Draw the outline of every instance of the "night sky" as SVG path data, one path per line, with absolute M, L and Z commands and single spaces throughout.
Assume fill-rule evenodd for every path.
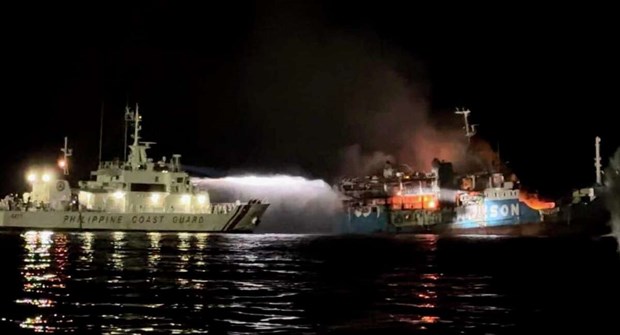
M 25 170 L 30 163 L 55 163 L 65 135 L 74 149 L 74 176 L 84 178 L 97 165 L 100 110 L 104 106 L 104 160 L 122 156 L 124 105 L 139 103 L 144 120 L 144 140 L 158 142 L 150 152 L 155 158 L 180 153 L 184 164 L 227 171 L 283 172 L 330 180 L 341 172 L 352 172 L 351 153 L 380 159 L 389 155 L 417 167 L 430 163 L 428 158 L 448 147 L 460 120 L 452 113 L 457 106 L 472 109 L 472 121 L 479 125 L 479 136 L 495 149 L 499 143 L 502 156 L 530 189 L 554 195 L 594 182 L 594 136 L 601 136 L 604 163 L 620 144 L 617 92 L 618 54 L 613 11 L 603 8 L 524 6 L 514 4 L 503 7 L 427 7 L 386 0 L 357 2 L 315 1 L 201 2 L 194 6 L 176 1 L 133 1 L 69 6 L 57 2 L 3 9 L 2 57 L 3 129 L 2 193 L 24 188 Z

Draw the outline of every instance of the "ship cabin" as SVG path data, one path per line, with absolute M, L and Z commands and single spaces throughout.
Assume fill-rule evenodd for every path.
M 393 168 L 391 164 L 387 162 L 382 175 L 375 175 L 362 178 L 345 179 L 341 181 L 339 189 L 343 194 L 349 198 L 348 202 L 365 206 L 388 206 L 393 209 L 427 210 L 432 211 L 438 210 L 440 206 L 440 192 L 438 180 L 438 174 L 434 171 L 427 173 L 410 171 L 406 172 Z
M 210 201 L 208 192 L 199 189 L 190 183 L 189 175 L 180 168 L 179 155 L 174 155 L 171 162 L 166 162 L 165 157 L 160 161 L 156 163 L 149 160 L 135 169 L 129 164 L 122 162 L 102 162 L 97 170 L 91 172 L 92 180 L 79 182 L 78 200 L 82 209 L 91 211 L 153 213 L 161 212 L 170 213 L 210 213 Z
M 397 183 L 394 182 L 386 184 L 388 194 L 387 203 L 392 209 L 425 210 L 435 211 L 439 209 L 439 190 L 437 182 L 437 176 L 433 173 L 423 174 L 425 173 L 416 173 L 412 174 L 403 174 L 399 179 Z
M 481 202 L 485 199 L 492 200 L 518 200 L 520 192 L 517 186 L 517 180 L 512 177 L 507 181 L 502 173 L 481 173 L 467 175 L 459 178 L 459 192 L 456 200 L 457 206 L 464 205 L 474 202 Z

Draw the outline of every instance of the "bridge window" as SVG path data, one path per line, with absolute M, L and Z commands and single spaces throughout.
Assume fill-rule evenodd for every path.
M 155 176 L 155 182 L 159 182 L 159 176 Z
M 156 184 L 136 183 L 132 183 L 130 186 L 130 191 L 135 192 L 165 192 L 165 185 L 161 184 Z

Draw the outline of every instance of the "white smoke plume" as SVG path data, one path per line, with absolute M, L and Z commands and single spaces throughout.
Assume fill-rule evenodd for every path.
M 257 233 L 331 233 L 335 231 L 341 217 L 342 209 L 338 194 L 323 180 L 310 180 L 299 176 L 279 175 L 244 175 L 242 176 L 231 176 L 213 179 L 209 178 L 193 178 L 193 183 L 206 187 L 210 194 L 212 202 L 232 202 L 239 200 L 244 202 L 254 198 L 270 204 L 260 224 L 256 230 Z

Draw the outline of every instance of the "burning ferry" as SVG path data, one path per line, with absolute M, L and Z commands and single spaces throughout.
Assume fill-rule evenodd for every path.
M 128 231 L 160 231 L 227 232 L 252 232 L 269 205 L 258 200 L 252 200 L 246 203 L 211 203 L 208 191 L 190 183 L 189 174 L 182 169 L 179 155 L 174 154 L 169 162 L 164 156 L 158 163 L 147 157 L 147 150 L 153 142 L 140 142 L 141 118 L 137 106 L 132 112 L 127 108 L 125 121 L 133 123 L 133 144 L 129 146 L 130 151 L 127 161 L 100 162 L 98 169 L 91 172 L 91 180 L 80 181 L 77 188 L 72 188 L 68 180 L 56 176 L 54 171 L 30 171 L 26 177 L 32 189 L 21 196 L 9 195 L 0 201 L 0 229 L 103 230 Z M 58 162 L 64 173 L 64 177 L 68 175 L 68 159 L 72 154 L 65 137 L 64 158 Z
M 435 159 L 432 163 L 432 170 L 428 172 L 419 172 L 413 171 L 405 165 L 393 165 L 388 161 L 381 172 L 371 176 L 342 179 L 336 186 L 343 197 L 344 208 L 346 216 L 341 228 L 342 233 L 372 233 L 377 232 L 400 233 L 480 233 L 499 232 L 530 224 L 537 224 L 545 221 L 546 216 L 554 211 L 555 203 L 539 200 L 520 189 L 518 180 L 514 174 L 489 171 L 484 171 L 477 173 L 457 174 L 452 163 Z M 470 112 L 457 110 L 457 114 L 464 114 L 466 135 L 469 140 L 475 132 L 474 127 L 469 125 L 467 118 Z
M 451 163 L 434 160 L 432 173 L 410 173 L 397 169 L 387 162 L 382 175 L 342 180 L 338 187 L 344 199 L 346 218 L 343 228 L 343 232 L 358 233 L 389 232 L 432 233 L 467 231 L 482 228 L 512 226 L 520 224 L 542 222 L 547 211 L 554 209 L 555 203 L 539 201 L 536 203 L 526 198 L 513 181 L 508 180 L 500 173 L 484 173 L 461 176 L 455 176 Z

